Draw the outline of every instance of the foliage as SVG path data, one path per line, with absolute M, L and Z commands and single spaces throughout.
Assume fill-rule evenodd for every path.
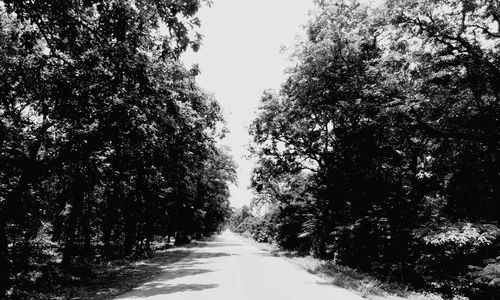
M 481 283 L 489 286 L 492 287 L 498 288 L 500 285 L 500 263 L 497 258 L 497 260 L 492 262 L 492 263 L 487 264 L 484 268 L 479 268 L 479 270 L 475 271 L 473 271 L 471 275 L 476 278 L 475 279 L 475 280 Z
M 419 233 L 423 236 L 423 241 L 427 244 L 435 246 L 443 246 L 449 244 L 453 245 L 453 248 L 465 248 L 463 247 L 472 248 L 477 248 L 490 245 L 494 242 L 500 233 L 500 229 L 494 225 L 485 225 L 475 226 L 470 223 L 456 223 L 452 224 L 439 226 L 436 232 Z
M 272 234 L 274 223 L 270 221 L 271 214 L 266 214 L 263 216 L 255 216 L 250 207 L 245 205 L 241 208 L 234 211 L 233 212 L 229 221 L 229 228 L 234 232 L 249 236 L 259 242 L 273 242 L 274 238 Z

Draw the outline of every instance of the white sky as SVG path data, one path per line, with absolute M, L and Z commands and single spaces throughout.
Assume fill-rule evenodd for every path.
M 248 187 L 250 183 L 250 175 L 254 162 L 246 158 L 249 141 L 248 126 L 251 122 L 263 91 L 269 88 L 278 89 L 285 79 L 284 70 L 288 63 L 288 57 L 279 50 L 284 46 L 289 47 L 294 45 L 298 34 L 302 32 L 301 25 L 306 23 L 309 10 L 313 7 L 312 0 L 215 0 L 211 8 L 203 7 L 198 15 L 202 22 L 200 31 L 204 37 L 201 49 L 196 53 L 187 53 L 182 57 L 188 67 L 197 62 L 202 72 L 197 80 L 199 85 L 209 92 L 213 93 L 223 108 L 230 132 L 223 142 L 232 148 L 233 157 L 238 167 L 239 185 L 231 187 L 231 202 L 233 206 L 238 207 L 251 202 L 252 194 Z

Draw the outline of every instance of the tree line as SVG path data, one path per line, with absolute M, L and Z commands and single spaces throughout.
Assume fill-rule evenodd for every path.
M 43 281 L 48 265 L 69 269 L 86 260 L 126 257 L 147 253 L 157 237 L 174 237 L 177 244 L 218 231 L 229 212 L 229 183 L 235 179 L 235 166 L 227 149 L 220 147 L 218 141 L 225 133 L 223 116 L 216 100 L 196 85 L 197 66 L 190 69 L 183 66 L 178 57 L 188 48 L 198 50 L 201 36 L 195 31 L 199 23 L 196 14 L 202 2 L 196 0 L 174 1 L 140 0 L 82 0 L 56 1 L 5 0 L 0 2 L 0 298 L 8 292 L 13 296 L 18 283 Z
M 265 216 L 255 217 L 248 208 L 238 211 L 232 220 L 233 227 L 240 231 L 249 230 L 259 240 L 276 242 L 283 248 L 313 255 L 420 288 L 433 289 L 449 295 L 460 292 L 477 299 L 500 295 L 500 242 L 500 7 L 499 1 L 479 0 L 412 1 L 406 0 L 388 0 L 378 6 L 366 6 L 357 1 L 318 1 L 310 21 L 305 27 L 306 35 L 294 49 L 286 80 L 280 89 L 264 92 L 257 115 L 250 129 L 253 140 L 250 148 L 258 163 L 252 174 L 252 186 L 256 193 L 253 204 L 267 208 Z

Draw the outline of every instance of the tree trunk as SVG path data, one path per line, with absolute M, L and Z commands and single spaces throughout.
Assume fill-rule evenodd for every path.
M 10 262 L 8 252 L 8 243 L 6 231 L 6 226 L 7 224 L 3 217 L 0 221 L 0 298 L 3 298 L 10 286 L 10 267 L 11 269 Z
M 10 194 L 6 197 L 2 207 L 0 207 L 0 298 L 2 298 L 10 287 L 10 273 L 11 265 L 9 257 L 8 248 L 9 243 L 6 230 L 8 222 L 13 216 L 17 216 L 23 214 L 21 202 L 23 195 L 27 190 L 30 183 L 39 176 L 38 171 L 40 171 L 37 166 L 37 156 L 42 143 L 43 136 L 50 126 L 51 125 L 45 124 L 40 128 L 38 138 L 28 147 L 29 153 L 29 159 L 26 166 L 23 169 L 17 185 Z
M 81 224 L 84 241 L 83 250 L 83 254 L 89 256 L 91 253 L 91 233 L 92 233 L 90 221 L 90 215 L 89 206 L 88 204 L 83 215 L 82 221 Z
M 103 228 L 103 236 L 102 240 L 104 248 L 103 251 L 105 257 L 109 259 L 112 255 L 111 242 L 112 226 L 112 223 L 110 219 L 105 218 Z
M 150 246 L 153 239 L 153 218 L 149 218 L 145 227 L 145 243 L 144 250 L 145 252 L 149 252 L 151 250 Z
M 103 221 L 104 222 L 103 227 L 103 237 L 102 241 L 104 246 L 104 256 L 109 259 L 112 255 L 111 242 L 111 238 L 113 226 L 114 214 L 112 210 L 108 205 L 108 208 L 105 217 Z
M 66 207 L 67 201 L 66 203 L 66 199 L 68 196 L 68 187 L 65 187 L 63 191 L 57 196 L 56 203 L 57 207 L 56 210 L 57 214 L 54 219 L 53 223 L 53 227 L 51 241 L 55 242 L 59 241 L 61 238 L 62 232 L 64 228 L 64 215 L 63 213 Z
M 113 226 L 115 221 L 116 212 L 115 199 L 116 195 L 113 188 L 110 188 L 106 194 L 106 204 L 105 215 L 103 219 L 103 235 L 102 240 L 104 247 L 103 251 L 106 258 L 111 258 L 113 254 L 113 251 L 111 247 L 111 243 L 113 230 Z
M 138 221 L 135 241 L 136 239 L 134 255 L 138 257 L 139 256 L 141 256 L 144 252 L 143 253 L 144 247 L 144 227 L 142 224 L 142 222 Z
M 133 213 L 129 212 L 126 217 L 125 220 L 125 235 L 124 250 L 124 254 L 127 255 L 131 254 L 133 250 L 133 248 L 136 242 L 137 228 L 137 220 Z
M 82 187 L 76 187 L 75 196 L 74 194 L 70 215 L 69 213 L 68 220 L 66 230 L 66 242 L 63 251 L 63 256 L 61 264 L 65 268 L 70 266 L 72 262 L 74 256 L 76 255 L 75 242 L 78 220 L 81 215 L 84 195 Z
M 497 148 L 493 148 L 493 160 L 492 164 L 493 168 L 492 176 L 493 180 L 492 182 L 493 190 L 492 196 L 489 200 L 493 203 L 487 206 L 491 207 L 489 210 L 492 214 L 493 219 L 496 219 L 497 224 L 500 228 L 500 213 L 497 212 L 500 211 L 500 187 L 498 183 L 500 180 L 500 152 Z
M 22 205 L 20 205 L 21 200 L 24 193 L 28 188 L 31 176 L 28 176 L 24 171 L 19 180 L 17 185 L 11 193 L 7 196 L 3 205 L 0 209 L 0 298 L 2 298 L 10 287 L 10 277 L 11 265 L 8 250 L 8 239 L 6 230 L 7 228 L 8 220 L 13 217 L 20 214 Z
M 61 213 L 62 211 L 61 209 L 54 219 L 53 224 L 52 236 L 51 238 L 52 242 L 56 242 L 60 240 L 63 228 L 63 221 L 64 217 Z

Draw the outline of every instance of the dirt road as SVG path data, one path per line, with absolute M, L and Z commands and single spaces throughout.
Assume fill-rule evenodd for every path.
M 322 279 L 281 258 L 273 256 L 269 253 L 259 249 L 244 239 L 230 232 L 226 232 L 219 236 L 189 248 L 190 254 L 178 262 L 164 266 L 164 271 L 157 277 L 145 283 L 116 299 L 152 299 L 219 300 L 296 300 L 300 299 L 317 300 L 336 299 L 355 300 L 364 299 L 351 292 L 334 286 Z

